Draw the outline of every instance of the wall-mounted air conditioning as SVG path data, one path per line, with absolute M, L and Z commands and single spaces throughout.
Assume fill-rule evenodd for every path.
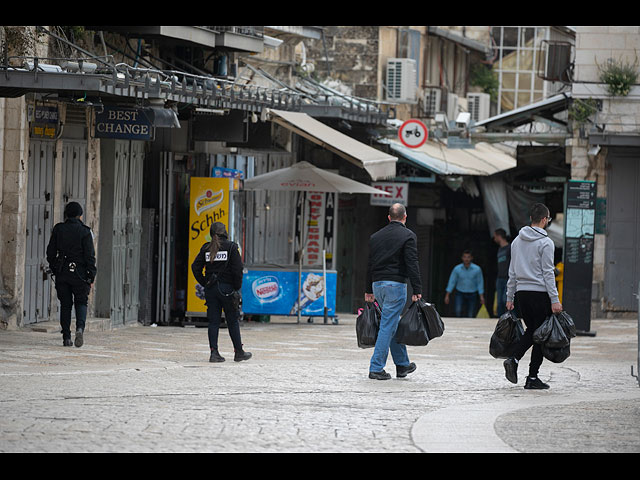
M 471 114 L 471 119 L 475 122 L 479 122 L 487 119 L 490 115 L 490 95 L 485 93 L 467 93 L 468 112 Z
M 426 88 L 423 93 L 423 113 L 424 117 L 430 118 L 434 118 L 436 113 L 441 111 L 442 95 L 441 89 L 437 88 Z
M 386 100 L 398 103 L 417 103 L 416 95 L 417 93 L 417 69 L 415 60 L 406 58 L 389 58 L 387 64 Z

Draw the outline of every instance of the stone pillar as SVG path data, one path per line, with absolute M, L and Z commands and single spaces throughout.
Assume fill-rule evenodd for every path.
M 22 316 L 25 252 L 25 235 L 27 211 L 27 190 L 28 140 L 28 123 L 25 97 L 0 99 L 0 260 L 0 328 L 16 328 L 21 324 Z

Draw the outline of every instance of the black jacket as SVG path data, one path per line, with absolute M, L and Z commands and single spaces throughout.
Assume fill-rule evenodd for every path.
M 372 235 L 369 241 L 369 256 L 367 274 L 367 293 L 373 293 L 372 282 L 385 280 L 406 283 L 410 280 L 414 295 L 422 293 L 422 288 L 417 251 L 417 236 L 402 223 L 397 221 L 391 221 L 388 225 Z
M 96 264 L 95 250 L 93 242 L 93 235 L 89 227 L 84 224 L 80 219 L 76 218 L 66 219 L 64 223 L 59 223 L 54 226 L 46 252 L 47 260 L 51 269 L 56 275 L 61 273 L 71 261 L 77 265 L 77 270 L 82 279 L 86 280 L 90 283 L 94 282 L 97 271 Z
M 237 244 L 221 237 L 220 247 L 215 262 L 209 262 L 209 249 L 210 243 L 205 243 L 196 257 L 192 265 L 192 271 L 198 283 L 205 287 L 214 285 L 216 277 L 220 283 L 225 283 L 233 286 L 234 290 L 240 290 L 242 286 L 243 272 L 243 264 L 239 253 Z

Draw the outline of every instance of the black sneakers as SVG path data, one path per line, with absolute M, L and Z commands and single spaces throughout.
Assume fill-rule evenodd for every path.
M 63 338 L 63 346 L 68 347 L 74 346 L 73 345 L 73 343 L 71 339 L 69 338 Z
M 543 382 L 537 377 L 531 377 L 527 376 L 524 388 L 527 389 L 550 389 L 549 385 Z
M 381 380 L 387 380 L 391 378 L 391 375 L 383 370 L 378 372 L 374 372 L 370 371 L 369 373 L 369 377 L 370 379 Z
M 396 366 L 396 374 L 397 378 L 404 378 L 410 373 L 414 372 L 417 368 L 415 363 L 411 362 L 408 366 Z
M 518 363 L 515 358 L 512 357 L 505 360 L 503 364 L 505 369 L 505 375 L 507 379 L 512 383 L 517 384 L 517 373 Z

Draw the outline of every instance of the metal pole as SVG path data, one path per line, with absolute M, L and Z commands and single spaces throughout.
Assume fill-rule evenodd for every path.
M 324 305 L 324 324 L 328 324 L 327 299 L 327 286 L 326 263 L 326 250 L 323 249 L 322 253 L 323 259 L 323 285 L 324 285 L 323 289 Z
M 640 281 L 638 287 L 638 293 L 634 295 L 637 297 L 638 301 L 638 356 L 636 368 L 640 370 Z M 637 379 L 640 386 L 640 371 L 638 374 L 634 374 L 634 369 L 632 364 L 631 367 L 631 375 Z

